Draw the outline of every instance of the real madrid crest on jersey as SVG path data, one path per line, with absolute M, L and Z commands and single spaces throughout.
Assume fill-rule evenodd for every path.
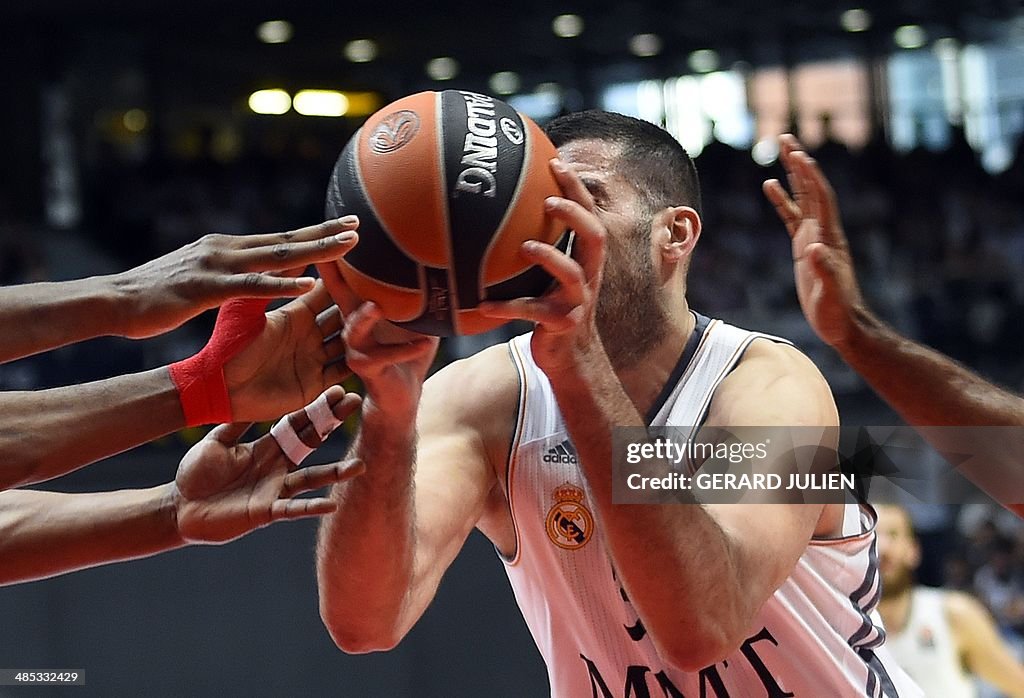
M 552 494 L 555 503 L 548 512 L 545 523 L 548 536 L 554 544 L 564 549 L 573 550 L 581 548 L 592 538 L 594 530 L 594 518 L 583 502 L 586 495 L 582 489 L 567 482 L 556 488 Z

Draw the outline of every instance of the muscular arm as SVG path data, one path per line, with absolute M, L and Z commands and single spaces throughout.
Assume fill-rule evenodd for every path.
M 30 581 L 108 563 L 149 556 L 191 543 L 220 544 L 233 540 L 255 529 L 279 521 L 322 515 L 334 507 L 324 498 L 298 498 L 302 494 L 359 475 L 363 466 L 355 463 L 297 467 L 285 455 L 273 435 L 266 435 L 251 443 L 237 443 L 249 425 L 240 423 L 216 427 L 188 452 L 181 461 L 174 482 L 148 489 L 79 494 L 24 490 L 0 491 L 0 584 Z M 324 392 L 338 425 L 357 408 L 360 401 L 336 385 Z M 318 444 L 321 439 L 307 413 L 297 412 L 285 417 L 303 443 Z
M 1024 425 L 1024 400 L 991 384 L 948 357 L 900 335 L 870 312 L 861 294 L 834 191 L 818 166 L 791 136 L 781 138 L 782 157 L 795 196 L 790 199 L 776 179 L 765 182 L 765 191 L 791 235 L 795 277 L 801 306 L 814 331 L 840 354 L 909 425 L 917 428 L 938 451 L 955 455 L 950 459 L 968 478 L 1005 506 L 1024 517 L 1024 440 L 1017 436 L 1017 430 L 965 430 L 935 429 L 929 427 L 1019 427 Z M 964 455 L 975 457 L 964 463 Z
M 8 584 L 44 578 L 101 564 L 148 556 L 184 545 L 176 529 L 171 484 L 149 489 L 81 494 L 70 494 L 25 490 L 0 492 L 0 584 Z
M 33 392 L 7 392 L 0 395 L 0 490 L 47 480 L 72 471 L 79 467 L 170 433 L 185 426 L 177 391 L 170 378 L 167 367 L 80 385 Z
M 755 613 L 786 578 L 806 546 L 822 514 L 823 505 L 751 504 L 703 505 L 698 504 L 620 505 L 612 504 L 612 428 L 644 425 L 609 366 L 597 360 L 580 364 L 585 374 L 552 377 L 552 384 L 585 473 L 616 569 L 630 598 L 663 657 L 684 670 L 696 670 L 719 660 L 740 645 Z M 795 350 L 758 341 L 748 349 L 746 357 L 717 390 L 706 425 L 710 426 L 835 426 L 837 418 L 828 388 L 810 363 Z
M 863 307 L 852 313 L 851 329 L 847 340 L 835 346 L 839 353 L 908 424 L 920 428 L 922 434 L 939 450 L 981 455 L 974 448 L 981 445 L 974 436 L 988 433 L 1004 446 L 985 457 L 983 465 L 977 457 L 961 468 L 975 483 L 1020 516 L 1024 517 L 1024 502 L 1007 502 L 1006 497 L 1024 492 L 1024 472 L 1019 468 L 1024 451 L 1009 430 L 963 431 L 961 440 L 952 430 L 929 427 L 1024 427 L 1024 400 L 990 383 L 945 355 L 902 336 Z
M 285 233 L 239 236 L 211 234 L 148 263 L 118 274 L 61 282 L 45 282 L 0 288 L 0 347 L 0 363 L 99 336 L 149 337 L 172 329 L 205 310 L 219 306 L 231 297 L 272 298 L 298 295 L 312 287 L 313 280 L 276 275 L 340 257 L 351 248 L 356 236 L 340 237 L 357 226 L 355 219 L 330 221 Z
M 854 313 L 851 335 L 848 340 L 836 347 L 841 355 L 900 415 L 908 423 L 915 426 L 1024 426 L 1024 400 L 997 387 L 948 357 L 901 335 L 864 308 Z
M 1012 698 L 1024 698 L 1024 666 L 1014 656 L 1000 636 L 993 620 L 977 600 L 965 594 L 953 592 L 947 597 L 945 607 L 961 655 L 968 671 L 990 683 Z
M 369 398 L 364 405 L 362 425 L 351 455 L 366 462 L 367 471 L 360 479 L 334 487 L 338 510 L 323 520 L 319 534 L 317 562 L 321 615 L 335 642 L 345 651 L 356 653 L 391 649 L 404 637 L 432 600 L 443 575 L 482 516 L 496 487 L 491 451 L 481 420 L 503 423 L 510 431 L 516 390 L 514 370 L 503 345 L 444 368 L 425 383 L 413 429 L 413 416 L 404 421 L 377 411 Z
M 0 333 L 0 363 L 8 361 L 98 336 L 118 334 L 120 329 L 119 297 L 111 277 L 94 277 L 75 281 L 35 283 L 0 289 L 0 327 L 18 329 Z
M 72 471 L 86 464 L 178 430 L 186 425 L 179 393 L 166 367 L 135 374 L 120 376 L 96 382 L 41 391 L 0 393 L 0 489 L 43 481 Z M 337 331 L 338 315 L 329 311 L 330 297 L 319 285 L 310 292 L 267 314 L 263 330 L 216 370 L 223 371 L 234 421 L 259 421 L 272 419 L 313 399 L 322 390 L 341 381 L 348 373 L 343 363 L 335 362 L 341 341 L 323 339 Z

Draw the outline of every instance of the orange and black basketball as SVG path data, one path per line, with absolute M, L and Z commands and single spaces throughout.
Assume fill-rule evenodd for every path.
M 418 332 L 436 335 L 475 334 L 502 324 L 475 311 L 480 302 L 541 295 L 552 282 L 548 273 L 523 261 L 519 246 L 528 239 L 542 240 L 567 250 L 571 236 L 544 211 L 544 198 L 560 193 L 548 163 L 558 152 L 537 125 L 505 103 L 482 94 L 453 90 L 417 93 L 394 102 L 370 117 L 345 147 L 333 171 L 327 194 L 327 216 L 358 215 L 360 242 L 338 265 L 342 276 L 358 297 L 378 303 L 388 321 Z

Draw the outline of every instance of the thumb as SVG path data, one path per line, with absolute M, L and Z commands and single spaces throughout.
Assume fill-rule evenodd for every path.
M 806 252 L 814 272 L 816 276 L 821 278 L 832 277 L 836 276 L 836 264 L 831 250 L 824 243 L 818 242 L 809 244 Z
M 822 243 L 812 243 L 808 249 L 808 255 L 812 270 L 815 277 L 822 287 L 823 296 L 836 297 L 840 292 L 839 269 L 838 271 L 839 262 L 835 257 L 835 251 Z
M 219 425 L 212 430 L 207 434 L 207 438 L 217 441 L 222 444 L 229 447 L 236 445 L 238 441 L 253 424 L 250 422 L 236 422 Z

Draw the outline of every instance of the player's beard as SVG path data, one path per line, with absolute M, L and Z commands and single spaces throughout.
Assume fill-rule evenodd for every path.
M 668 318 L 660 294 L 660 286 L 651 256 L 649 230 L 651 221 L 641 221 L 625 240 L 608 234 L 603 277 L 596 308 L 596 323 L 606 352 L 613 367 L 618 370 L 632 367 L 644 358 L 668 334 Z
M 914 585 L 914 578 L 910 569 L 905 567 L 891 569 L 888 573 L 882 571 L 882 582 L 883 596 L 890 598 L 899 596 Z

